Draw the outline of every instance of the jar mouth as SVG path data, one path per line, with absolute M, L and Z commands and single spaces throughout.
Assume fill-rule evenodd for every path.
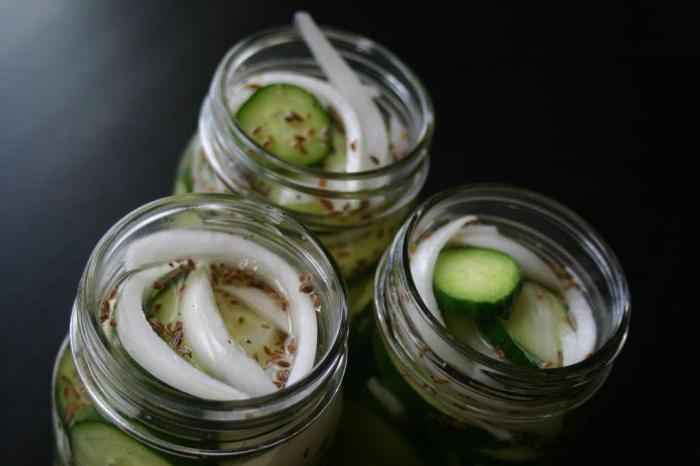
M 410 117 L 420 116 L 416 131 L 411 131 L 413 142 L 412 146 L 403 157 L 389 164 L 375 169 L 357 172 L 331 172 L 287 162 L 262 148 L 249 137 L 237 123 L 235 116 L 227 104 L 227 94 L 231 72 L 244 68 L 246 60 L 267 47 L 289 42 L 304 42 L 295 27 L 287 26 L 268 29 L 252 35 L 233 46 L 220 63 L 210 89 L 210 94 L 204 105 L 211 105 L 214 118 L 224 126 L 231 137 L 241 146 L 236 155 L 251 167 L 263 165 L 270 170 L 270 178 L 306 194 L 321 196 L 328 193 L 328 189 L 315 188 L 311 183 L 299 182 L 299 180 L 355 181 L 359 182 L 381 179 L 390 175 L 395 177 L 399 174 L 411 175 L 424 160 L 434 129 L 434 112 L 432 102 L 427 91 L 414 72 L 389 50 L 366 37 L 353 33 L 331 28 L 322 28 L 325 35 L 339 50 L 346 60 L 360 60 L 366 65 L 372 63 L 376 71 L 381 73 L 385 84 L 390 84 L 394 93 L 405 101 L 412 100 Z M 229 185 L 225 161 L 213 156 L 207 151 L 210 162 L 224 182 Z M 353 191 L 333 191 L 334 196 L 358 197 L 365 190 Z M 379 64 L 374 63 L 371 54 L 377 54 L 394 72 L 389 72 Z M 381 192 L 382 188 L 376 188 L 374 193 Z M 397 75 L 408 83 L 404 85 Z M 203 123 L 200 118 L 200 130 Z
M 231 448 L 225 449 L 226 439 L 220 438 L 209 454 L 239 453 L 266 448 L 282 441 L 289 433 L 270 433 L 275 429 L 284 429 L 293 420 L 305 427 L 323 412 L 339 389 L 346 363 L 348 320 L 346 289 L 336 265 L 323 245 L 300 224 L 273 207 L 256 203 L 236 196 L 215 194 L 189 194 L 169 197 L 154 201 L 129 213 L 109 229 L 92 252 L 81 279 L 71 321 L 70 340 L 79 374 L 96 405 L 114 422 L 141 439 L 165 449 L 176 451 L 189 448 L 186 444 L 167 441 L 132 425 L 133 418 L 157 431 L 167 431 L 170 426 L 207 432 L 259 430 L 268 437 L 255 445 L 240 446 L 235 439 L 228 439 Z M 107 340 L 99 320 L 99 305 L 120 271 L 108 268 L 108 263 L 117 261 L 129 240 L 140 231 L 152 231 L 180 216 L 197 214 L 205 223 L 195 228 L 214 227 L 224 231 L 228 228 L 235 228 L 237 233 L 254 225 L 265 231 L 259 236 L 268 235 L 286 246 L 307 268 L 299 272 L 313 275 L 323 287 L 324 309 L 331 309 L 332 313 L 321 317 L 324 327 L 320 328 L 319 341 L 325 347 L 310 372 L 297 381 L 273 393 L 241 400 L 217 401 L 202 399 L 175 389 L 145 372 Z M 191 446 L 198 454 L 205 450 L 195 441 Z M 290 235 L 295 235 L 303 245 L 292 243 Z M 181 436 L 190 440 L 192 433 L 186 430 Z
M 565 206 L 543 195 L 522 188 L 500 184 L 474 184 L 456 187 L 437 194 L 426 200 L 407 221 L 397 238 L 400 251 L 398 258 L 402 273 L 408 286 L 411 303 L 420 311 L 420 315 L 435 333 L 466 358 L 477 362 L 495 374 L 505 374 L 509 382 L 536 383 L 550 384 L 558 381 L 567 382 L 584 379 L 609 367 L 624 346 L 629 328 L 630 310 L 630 296 L 627 282 L 620 263 L 610 248 L 596 231 L 580 217 Z M 420 223 L 428 213 L 457 196 L 463 196 L 482 200 L 508 203 L 512 209 L 533 209 L 564 227 L 579 241 L 587 245 L 587 250 L 593 254 L 597 263 L 604 271 L 614 296 L 615 328 L 591 356 L 577 363 L 561 367 L 544 369 L 511 364 L 485 355 L 459 340 L 434 316 L 421 298 L 412 276 L 409 259 L 411 243 L 416 238 Z M 478 212 L 461 212 L 461 215 L 474 214 L 478 216 Z

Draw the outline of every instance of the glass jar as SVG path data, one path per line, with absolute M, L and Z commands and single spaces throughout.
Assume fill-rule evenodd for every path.
M 392 150 L 393 163 L 374 170 L 352 173 L 330 172 L 289 163 L 273 155 L 254 143 L 238 126 L 228 103 L 234 90 L 252 76 L 264 72 L 289 72 L 326 79 L 300 35 L 294 28 L 287 27 L 261 32 L 241 41 L 230 50 L 219 65 L 201 109 L 198 131 L 185 151 L 178 170 L 175 192 L 208 192 L 237 193 L 248 198 L 275 205 L 293 216 L 318 236 L 332 254 L 348 284 L 352 315 L 364 309 L 371 299 L 373 273 L 377 263 L 404 218 L 412 208 L 427 176 L 429 165 L 428 148 L 433 134 L 433 108 L 428 94 L 413 72 L 388 50 L 368 39 L 352 33 L 324 29 L 325 35 L 363 82 L 375 88 L 375 101 L 384 115 L 398 119 L 406 130 L 402 137 L 404 147 Z
M 615 256 L 596 232 L 573 212 L 546 197 L 522 189 L 500 186 L 478 185 L 457 188 L 434 196 L 421 206 L 402 227 L 379 265 L 375 283 L 374 314 L 378 325 L 361 324 L 351 334 L 350 344 L 353 348 L 350 364 L 346 406 L 355 407 L 376 426 L 377 432 L 366 429 L 366 438 L 354 438 L 354 444 L 381 437 L 383 445 L 393 445 L 394 452 L 385 447 L 381 454 L 385 461 L 356 454 L 353 462 L 369 464 L 399 464 L 392 457 L 414 464 L 540 464 L 553 456 L 584 410 L 581 408 L 603 384 L 626 338 L 629 323 L 630 299 L 625 277 Z M 417 240 L 448 221 L 467 214 L 475 215 L 486 224 L 497 226 L 500 231 L 526 245 L 551 263 L 560 264 L 575 272 L 592 306 L 599 335 L 597 348 L 586 360 L 562 368 L 544 369 L 517 366 L 485 355 L 458 341 L 432 314 L 421 300 L 410 273 L 409 255 Z M 353 451 L 352 446 L 340 441 L 339 455 Z M 353 358 L 358 353 L 374 357 Z
M 100 241 L 90 257 L 80 282 L 73 310 L 69 336 L 57 355 L 53 378 L 53 412 L 56 446 L 55 465 L 75 464 L 72 454 L 76 441 L 107 464 L 121 454 L 121 459 L 131 455 L 129 464 L 147 464 L 286 465 L 316 465 L 334 436 L 342 405 L 341 384 L 347 360 L 347 306 L 344 285 L 323 247 L 298 223 L 274 208 L 229 196 L 197 194 L 162 199 L 139 208 L 115 224 Z M 201 399 L 171 388 L 143 370 L 123 351 L 108 342 L 100 318 L 102 300 L 124 276 L 127 247 L 144 235 L 173 228 L 186 228 L 234 233 L 259 244 L 281 256 L 302 274 L 311 275 L 320 303 L 318 315 L 318 350 L 314 369 L 299 381 L 268 395 L 242 400 L 221 402 Z

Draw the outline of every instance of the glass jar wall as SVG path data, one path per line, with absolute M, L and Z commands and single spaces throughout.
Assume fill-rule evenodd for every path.
M 235 193 L 280 207 L 292 215 L 319 237 L 332 254 L 348 284 L 352 315 L 364 309 L 371 299 L 373 271 L 379 258 L 388 245 L 402 220 L 413 206 L 428 174 L 428 149 L 433 129 L 433 113 L 430 98 L 416 76 L 392 53 L 368 39 L 355 34 L 324 29 L 326 37 L 370 91 L 388 127 L 390 164 L 350 173 L 294 164 L 273 155 L 257 144 L 237 125 L 232 102 L 238 100 L 242 88 L 257 86 L 255 76 L 264 75 L 310 77 L 325 81 L 324 74 L 297 30 L 288 27 L 257 33 L 235 45 L 224 58 L 216 72 L 201 111 L 198 131 L 183 155 L 176 179 L 175 192 L 210 192 Z
M 614 255 L 597 234 L 581 219 L 563 206 L 538 194 L 515 188 L 485 185 L 457 188 L 433 197 L 417 210 L 402 227 L 379 266 L 375 283 L 374 314 L 377 326 L 367 317 L 359 321 L 351 333 L 350 344 L 352 348 L 347 384 L 347 409 L 356 411 L 362 429 L 340 435 L 335 455 L 353 458 L 346 464 L 451 464 L 541 464 L 548 461 L 580 420 L 584 405 L 604 382 L 626 338 L 629 320 L 629 295 L 624 275 Z M 598 336 L 595 351 L 582 361 L 559 368 L 525 367 L 486 355 L 463 343 L 440 322 L 424 303 L 411 274 L 411 256 L 416 250 L 415 245 L 447 222 L 469 214 L 498 229 L 552 264 L 559 264 L 576 275 L 586 298 L 591 304 Z M 352 447 L 362 443 L 375 446 L 362 449 Z
M 342 407 L 341 383 L 346 366 L 347 312 L 345 289 L 340 276 L 321 245 L 299 224 L 276 209 L 229 196 L 197 194 L 155 201 L 129 214 L 106 233 L 91 255 L 80 283 L 72 315 L 70 334 L 57 356 L 53 379 L 53 409 L 56 465 L 126 464 L 167 465 L 204 464 L 275 464 L 304 465 L 318 464 L 333 439 Z M 126 346 L 115 345 L 110 330 L 123 322 L 113 315 L 104 316 L 106 298 L 127 273 L 127 265 L 134 259 L 132 246 L 150 235 L 182 230 L 218 234 L 237 235 L 283 258 L 305 277 L 304 285 L 314 288 L 318 346 L 314 348 L 313 364 L 308 373 L 297 381 L 265 395 L 228 401 L 203 399 L 177 389 L 154 376 L 137 362 Z M 258 265 L 249 263 L 251 270 L 258 270 Z M 185 327 L 185 342 L 189 336 Z

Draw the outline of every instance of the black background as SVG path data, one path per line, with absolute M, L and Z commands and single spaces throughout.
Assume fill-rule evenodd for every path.
M 483 1 L 457 11 L 452 4 L 379 2 L 307 2 L 303 4 L 321 23 L 362 33 L 389 47 L 416 71 L 434 98 L 437 118 L 431 173 L 424 196 L 463 182 L 503 181 L 540 191 L 565 203 L 589 221 L 615 249 L 627 273 L 633 296 L 631 336 L 608 381 L 591 406 L 589 422 L 582 427 L 566 464 L 674 464 L 689 463 L 698 452 L 697 385 L 694 381 L 698 356 L 688 318 L 697 313 L 696 266 L 684 269 L 694 255 L 690 228 L 698 209 L 694 195 L 697 173 L 686 160 L 697 157 L 697 142 L 679 148 L 678 138 L 698 131 L 682 122 L 675 108 L 693 108 L 682 84 L 696 60 L 689 32 L 697 26 L 690 12 L 659 6 L 652 8 L 622 4 L 578 8 L 566 1 L 546 6 L 529 1 L 500 6 Z M 50 372 L 55 353 L 67 330 L 70 309 L 81 271 L 93 246 L 110 225 L 135 207 L 169 193 L 178 156 L 195 128 L 200 104 L 218 61 L 232 44 L 260 28 L 288 23 L 295 8 L 287 1 L 200 2 L 63 0 L 0 0 L 0 430 L 0 464 L 48 464 L 50 455 Z

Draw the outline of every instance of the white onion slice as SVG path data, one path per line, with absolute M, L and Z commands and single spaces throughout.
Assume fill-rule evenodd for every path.
M 148 372 L 165 383 L 181 391 L 200 398 L 220 401 L 248 398 L 248 395 L 202 372 L 185 361 L 168 346 L 155 332 L 147 321 L 143 308 L 144 291 L 151 288 L 153 282 L 172 270 L 166 265 L 136 273 L 126 280 L 120 291 L 116 309 L 117 332 L 122 345 L 132 358 Z
M 290 333 L 290 325 L 288 313 L 274 300 L 266 293 L 258 288 L 241 286 L 227 285 L 219 285 L 219 288 L 230 293 L 243 302 L 261 317 L 274 325 L 277 329 L 286 333 Z
M 569 306 L 569 315 L 575 326 L 575 346 L 564 345 L 563 349 L 564 357 L 564 365 L 572 364 L 584 360 L 594 352 L 597 339 L 597 329 L 592 310 L 589 303 L 585 298 L 579 289 L 574 287 L 567 290 L 563 293 Z
M 410 141 L 407 136 L 406 129 L 395 114 L 391 113 L 389 117 L 389 123 L 388 127 L 389 135 L 389 139 L 393 147 L 394 153 L 401 155 L 405 154 L 410 148 Z
M 379 166 L 387 165 L 390 161 L 388 150 L 388 136 L 385 122 L 377 106 L 355 73 L 335 49 L 315 23 L 309 14 L 305 12 L 296 12 L 294 18 L 294 22 L 296 26 L 315 59 L 330 81 L 351 102 L 360 119 L 363 137 L 361 144 L 363 150 L 360 162 L 365 170 L 376 168 L 371 159 L 373 155 L 379 162 Z M 352 155 L 348 151 L 348 158 Z
M 209 260 L 215 263 L 222 262 L 231 266 L 244 265 L 250 270 L 265 278 L 281 290 L 289 302 L 288 312 L 291 320 L 292 333 L 296 341 L 297 353 L 286 384 L 290 384 L 304 377 L 313 367 L 315 361 L 317 345 L 317 328 L 316 313 L 309 295 L 299 290 L 299 275 L 288 262 L 278 255 L 258 244 L 239 236 L 221 232 L 191 229 L 173 229 L 154 233 L 135 241 L 127 251 L 125 261 L 126 268 L 131 270 L 150 264 L 167 262 L 179 259 L 193 258 Z
M 411 272 L 414 283 L 424 303 L 438 321 L 444 324 L 444 321 L 435 298 L 433 290 L 433 273 L 436 261 L 440 252 L 444 247 L 452 238 L 467 222 L 476 220 L 476 216 L 468 215 L 452 221 L 440 228 L 432 232 L 430 236 L 419 243 L 410 260 Z
M 526 247 L 516 241 L 501 234 L 496 227 L 483 225 L 473 225 L 464 229 L 452 238 L 453 242 L 462 245 L 466 245 L 497 250 L 511 256 L 522 268 L 524 276 L 554 290 L 559 290 L 562 285 L 552 270 L 543 259 Z
M 229 334 L 217 307 L 212 289 L 205 271 L 199 267 L 187 280 L 180 306 L 180 312 L 185 332 L 185 341 L 192 352 L 192 356 L 209 372 L 217 378 L 253 396 L 259 396 L 274 392 L 276 388 L 269 377 L 258 363 L 246 353 Z

